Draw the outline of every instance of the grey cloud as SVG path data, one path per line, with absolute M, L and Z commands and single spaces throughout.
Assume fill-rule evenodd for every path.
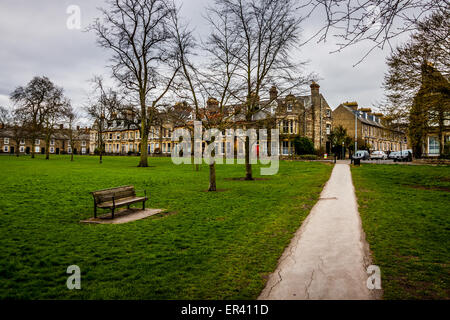
M 94 74 L 102 74 L 108 78 L 108 52 L 97 47 L 94 34 L 66 29 L 67 16 L 66 11 L 68 5 L 80 5 L 83 29 L 99 14 L 96 8 L 104 4 L 104 0 L 73 0 L 69 1 L 49 0 L 32 1 L 28 0 L 2 0 L 0 4 L 0 73 L 0 105 L 9 105 L 8 95 L 16 86 L 25 85 L 34 75 L 47 75 L 57 84 L 65 88 L 66 93 L 76 107 L 81 107 L 85 101 L 89 86 L 87 82 Z M 383 98 L 382 81 L 386 69 L 385 58 L 389 50 L 377 51 L 369 56 L 364 62 L 356 67 L 352 67 L 369 48 L 369 44 L 353 46 L 340 53 L 329 54 L 329 51 L 336 49 L 333 37 L 326 44 L 313 41 L 300 49 L 295 55 L 300 61 L 310 60 L 307 70 L 318 73 L 322 79 L 320 83 L 322 92 L 332 108 L 337 107 L 342 101 L 355 100 L 361 105 L 369 106 Z M 206 36 L 208 27 L 202 16 L 206 5 L 212 4 L 212 0 L 176 0 L 182 7 L 182 12 L 185 20 L 190 23 L 198 34 Z M 323 19 L 317 14 L 304 23 L 303 39 L 306 38 L 319 28 Z

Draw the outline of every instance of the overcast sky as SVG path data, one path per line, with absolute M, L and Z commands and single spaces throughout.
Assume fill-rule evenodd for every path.
M 26 85 L 33 77 L 46 75 L 56 84 L 63 87 L 67 96 L 71 99 L 74 107 L 79 108 L 85 103 L 89 90 L 88 80 L 95 74 L 102 74 L 107 79 L 110 74 L 108 67 L 108 52 L 97 46 L 94 35 L 80 30 L 69 30 L 66 25 L 69 16 L 66 12 L 69 5 L 78 5 L 81 10 L 81 29 L 87 27 L 99 13 L 97 8 L 103 5 L 103 0 L 41 0 L 37 1 L 25 0 L 0 0 L 0 105 L 10 106 L 9 95 L 17 86 Z M 371 107 L 383 98 L 382 81 L 386 69 L 385 58 L 390 51 L 375 51 L 358 66 L 352 67 L 370 47 L 369 43 L 350 47 L 339 53 L 330 54 L 336 47 L 333 38 L 329 38 L 326 44 L 311 42 L 294 54 L 300 61 L 309 60 L 308 70 L 319 74 L 320 78 L 321 92 L 334 110 L 343 101 L 357 101 L 360 106 Z M 204 34 L 208 27 L 203 18 L 204 8 L 213 0 L 176 0 L 183 5 L 182 13 L 184 17 L 195 29 L 198 34 Z M 317 14 L 304 23 L 302 36 L 305 40 L 323 24 L 323 16 Z

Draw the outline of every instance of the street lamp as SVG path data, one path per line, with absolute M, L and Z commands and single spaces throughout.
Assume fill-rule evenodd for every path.
M 344 144 L 344 140 L 342 143 L 342 160 L 344 160 L 345 156 L 344 151 L 345 153 Z

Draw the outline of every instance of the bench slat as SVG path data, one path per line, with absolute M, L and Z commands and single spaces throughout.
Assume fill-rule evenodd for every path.
M 125 198 L 118 201 L 115 201 L 115 205 L 116 207 L 139 202 L 146 200 L 148 200 L 148 198 L 144 197 L 134 197 L 132 198 Z M 111 208 L 113 207 L 113 203 L 112 201 L 110 202 L 105 202 L 101 204 L 97 205 L 97 207 L 102 208 Z
M 128 186 L 124 187 L 114 188 L 111 189 L 96 191 L 92 193 L 97 203 L 100 204 L 106 202 L 112 201 L 113 196 L 116 201 L 125 198 L 133 197 L 136 195 L 135 190 L 133 186 Z

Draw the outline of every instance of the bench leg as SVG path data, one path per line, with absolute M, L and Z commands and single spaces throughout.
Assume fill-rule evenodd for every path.
M 97 216 L 97 208 L 95 204 L 94 209 L 94 218 L 98 217 Z
M 143 201 L 143 210 L 145 210 L 145 201 Z
M 114 213 L 115 209 L 113 206 L 112 211 L 112 219 L 114 219 Z

